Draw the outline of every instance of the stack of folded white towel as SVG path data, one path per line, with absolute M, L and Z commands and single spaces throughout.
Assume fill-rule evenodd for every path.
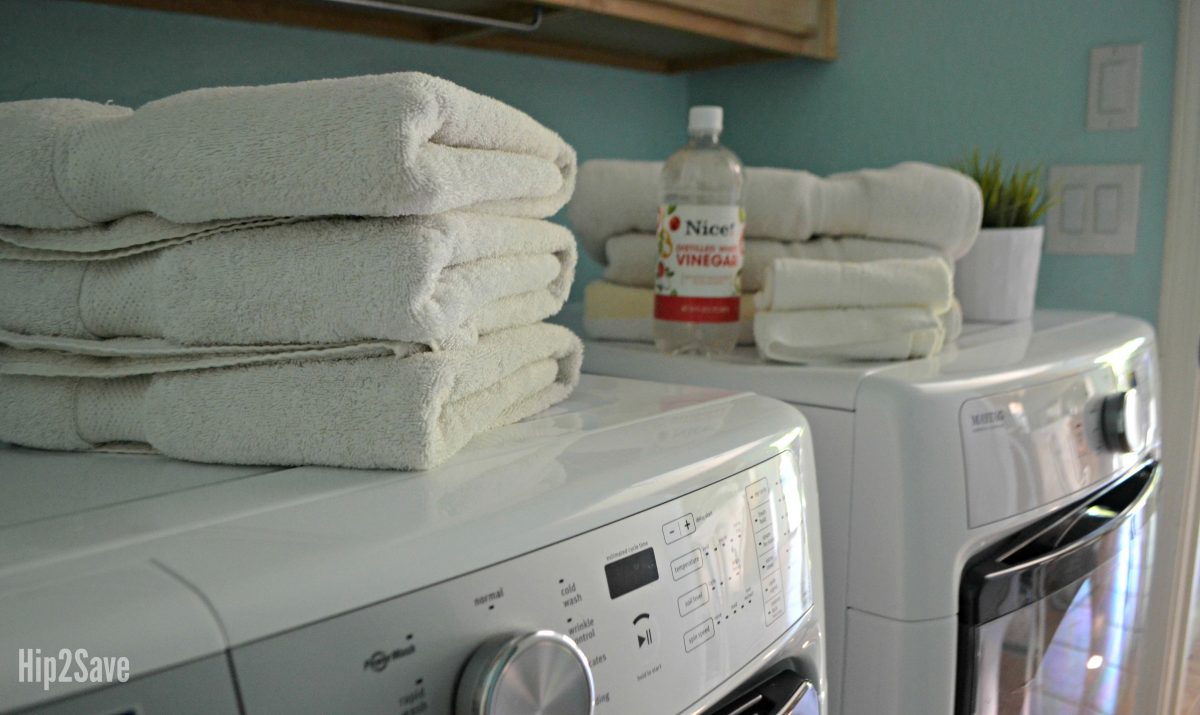
M 953 295 L 950 266 L 973 246 L 980 227 L 982 204 L 978 184 L 956 171 L 911 161 L 888 169 L 856 171 L 822 178 L 803 171 L 748 167 L 744 192 L 747 222 L 742 281 L 742 343 L 755 343 L 766 358 L 798 362 L 850 359 L 900 359 L 930 355 L 958 337 L 962 317 Z M 653 292 L 656 251 L 657 192 L 661 163 L 600 160 L 585 163 L 580 169 L 577 192 L 569 207 L 570 219 L 586 250 L 605 266 L 604 280 L 590 283 L 585 290 L 584 328 L 596 338 L 649 341 L 653 333 Z
M 176 95 L 133 109 L 74 100 L 36 100 L 0 105 L 0 441 L 50 449 L 151 449 L 176 457 L 210 462 L 427 468 L 444 460 L 483 430 L 521 419 L 565 398 L 577 383 L 582 345 L 568 330 L 540 322 L 560 310 L 573 279 L 577 251 L 570 231 L 544 220 L 564 205 L 575 187 L 575 153 L 559 136 L 507 105 L 425 74 L 405 73 L 269 86 L 203 89 Z

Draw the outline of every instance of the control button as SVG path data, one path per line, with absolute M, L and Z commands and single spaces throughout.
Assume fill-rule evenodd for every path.
M 655 641 L 655 630 L 651 616 L 647 613 L 640 613 L 633 620 L 633 625 L 637 643 L 639 650 L 653 646 Z
M 678 598 L 678 610 L 681 617 L 685 616 L 708 603 L 709 601 L 709 594 L 707 585 L 704 584 L 687 592 Z
M 746 487 L 746 493 L 749 506 L 752 511 L 757 507 L 764 504 L 768 504 L 770 500 L 770 493 L 768 484 L 765 479 L 761 479 Z
M 671 561 L 671 567 L 673 578 L 677 581 L 689 574 L 699 570 L 703 562 L 703 556 L 700 549 L 695 549 L 682 556 Z
M 1105 445 L 1112 451 L 1121 452 L 1137 452 L 1144 449 L 1146 440 L 1146 429 L 1144 425 L 1139 394 L 1137 388 L 1131 388 L 1123 392 L 1106 396 L 1101 405 L 1101 429 Z
M 753 528 L 756 530 L 770 525 L 772 522 L 770 507 L 768 504 L 764 504 L 751 510 Z
M 764 601 L 768 602 L 774 597 L 781 595 L 781 578 L 778 573 L 774 573 L 763 581 L 763 591 Z
M 688 513 L 678 521 L 680 527 L 681 533 L 686 536 L 695 532 L 695 521 L 691 513 Z
M 712 619 L 706 619 L 704 622 L 686 632 L 683 637 L 685 651 L 690 652 L 715 636 L 715 628 Z
M 776 547 L 776 539 L 774 529 L 766 529 L 754 535 L 758 554 L 761 556 L 768 552 L 774 552 Z
M 784 609 L 784 604 L 782 594 L 768 600 L 765 605 L 766 619 L 766 624 L 769 625 L 783 615 Z
M 695 520 L 692 514 L 688 512 L 685 516 L 662 525 L 663 536 L 667 544 L 670 544 L 694 533 L 696 528 Z
M 465 667 L 456 692 L 454 711 L 457 715 L 515 715 L 536 712 L 552 712 L 563 715 L 593 715 L 596 697 L 593 675 L 587 658 L 574 641 L 566 636 L 549 630 L 519 635 L 503 635 L 485 642 L 471 657 Z
M 778 566 L 776 554 L 773 551 L 759 556 L 760 575 L 764 577 L 774 571 L 776 571 Z

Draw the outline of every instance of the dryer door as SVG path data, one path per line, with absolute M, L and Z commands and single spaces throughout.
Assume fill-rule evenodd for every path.
M 961 592 L 957 715 L 1035 715 L 1040 713 L 1095 712 L 1116 715 L 1136 713 L 1133 700 L 1140 671 L 1136 640 L 1143 629 L 1150 576 L 1149 560 L 1153 543 L 1154 502 L 1152 498 L 1158 478 L 1158 465 L 1147 462 L 1096 494 L 1024 530 L 971 562 L 965 572 Z

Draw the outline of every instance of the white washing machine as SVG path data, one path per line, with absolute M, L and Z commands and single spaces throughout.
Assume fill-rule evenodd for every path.
M 819 521 L 809 428 L 801 414 L 784 403 L 754 395 L 589 376 L 569 401 L 527 421 L 482 435 L 449 463 L 427 472 L 211 466 L 142 455 L 54 453 L 0 446 L 0 711 L 85 715 L 377 713 L 392 715 L 638 715 L 820 715 L 825 690 Z
M 748 349 L 722 360 L 663 356 L 650 346 L 594 341 L 585 349 L 585 372 L 754 391 L 799 405 L 812 425 L 821 498 L 831 712 L 858 715 L 1137 713 L 1139 678 L 1135 640 L 1145 614 L 1157 474 L 1157 376 L 1153 330 L 1135 319 L 1106 314 L 1040 312 L 1029 322 L 998 326 L 970 325 L 956 346 L 929 360 L 803 367 L 763 363 Z

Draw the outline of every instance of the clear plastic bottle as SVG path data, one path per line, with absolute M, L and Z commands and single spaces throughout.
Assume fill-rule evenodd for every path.
M 720 106 L 695 106 L 689 112 L 688 143 L 668 159 L 662 171 L 658 235 L 659 250 L 655 289 L 655 316 L 654 331 L 656 347 L 663 352 L 714 355 L 727 354 L 735 348 L 739 332 L 740 290 L 745 215 L 742 207 L 743 167 L 737 155 L 719 143 L 724 112 Z

